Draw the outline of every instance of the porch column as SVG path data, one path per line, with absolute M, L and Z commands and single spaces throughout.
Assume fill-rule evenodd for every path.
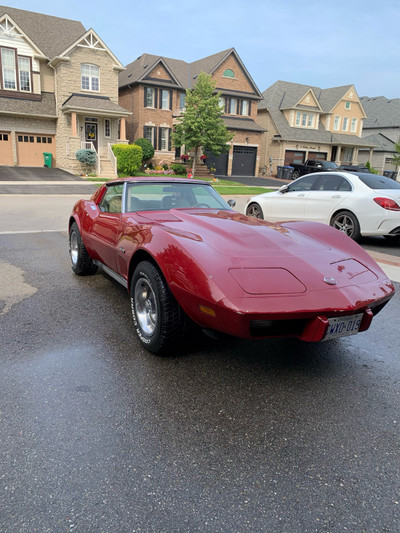
M 77 127 L 76 112 L 71 112 L 71 135 L 72 137 L 76 137 L 77 135 Z
M 353 152 L 352 163 L 352 164 L 356 164 L 357 166 L 358 162 L 358 148 L 354 148 Z
M 120 120 L 120 140 L 126 140 L 126 118 L 124 117 L 123 116 Z
M 372 160 L 373 152 L 373 148 L 370 148 L 369 153 L 369 161 L 371 164 Z
M 341 159 L 341 151 L 342 147 L 341 146 L 337 146 L 336 155 L 335 163 L 339 165 L 340 165 Z

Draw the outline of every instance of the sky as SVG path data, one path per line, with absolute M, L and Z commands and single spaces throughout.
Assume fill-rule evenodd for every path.
M 62 1 L 52 0 L 21 0 L 13 1 L 1 0 L 2 5 L 80 21 L 87 29 L 92 28 L 125 66 L 144 53 L 153 54 L 191 62 L 234 47 L 260 92 L 279 80 L 326 88 L 353 84 L 359 96 L 385 96 L 389 98 L 400 98 L 399 44 L 400 40 L 400 0 L 335 0 L 188 0 L 173 2 L 166 0 L 127 0 L 82 2 L 77 0 Z

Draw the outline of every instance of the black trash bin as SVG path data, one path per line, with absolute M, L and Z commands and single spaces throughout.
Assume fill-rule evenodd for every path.
M 52 153 L 43 152 L 44 160 L 44 166 L 50 168 L 52 164 Z
M 294 167 L 290 166 L 284 166 L 283 169 L 283 179 L 287 179 L 289 180 L 293 179 L 293 175 Z
M 282 166 L 277 166 L 277 178 L 282 179 L 283 179 L 284 167 Z

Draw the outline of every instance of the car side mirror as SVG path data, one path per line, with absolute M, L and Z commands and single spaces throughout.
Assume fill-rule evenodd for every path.
M 233 208 L 236 204 L 236 200 L 233 199 L 229 199 L 227 202 L 229 206 Z
M 288 192 L 289 190 L 289 186 L 287 184 L 283 185 L 280 189 L 279 187 L 279 192 L 284 193 Z

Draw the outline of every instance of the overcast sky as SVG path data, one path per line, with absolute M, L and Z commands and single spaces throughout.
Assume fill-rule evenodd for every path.
M 335 0 L 191 0 L 171 2 L 158 0 L 101 0 L 93 1 L 21 0 L 13 1 L 1 0 L 3 5 L 81 21 L 86 29 L 92 28 L 125 66 L 143 53 L 149 53 L 191 62 L 206 56 L 234 47 L 261 92 L 278 80 L 300 83 L 324 88 L 354 84 L 359 96 L 385 96 L 389 98 L 400 98 L 400 0 Z

